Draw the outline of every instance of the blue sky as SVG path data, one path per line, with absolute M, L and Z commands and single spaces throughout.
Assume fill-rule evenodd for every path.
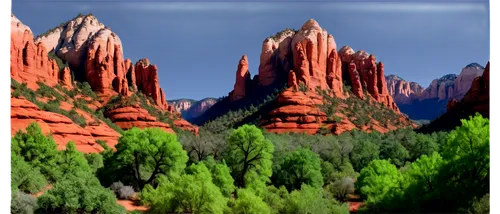
M 298 29 L 310 18 L 314 19 L 335 38 L 338 48 L 348 45 L 357 50 L 361 49 L 376 55 L 377 59 L 384 62 L 386 75 L 395 74 L 407 80 L 416 82 L 425 87 L 434 79 L 449 73 L 458 73 L 469 63 L 476 62 L 484 66 L 489 59 L 489 7 L 488 0 L 464 1 L 347 1 L 325 2 L 321 1 L 284 3 L 279 1 L 269 2 L 235 2 L 225 1 L 211 2 L 199 1 L 195 2 L 133 1 L 120 0 L 92 1 L 71 0 L 64 2 L 53 0 L 28 1 L 22 0 L 14 0 L 12 9 L 14 14 L 33 30 L 36 35 L 72 18 L 79 13 L 92 13 L 120 37 L 124 47 L 124 57 L 135 61 L 145 56 L 158 66 L 160 82 L 166 93 L 167 99 L 190 98 L 195 99 L 224 96 L 233 89 L 238 61 L 244 53 L 248 56 L 250 73 L 254 75 L 258 73 L 259 60 L 262 42 L 267 37 L 286 28 Z

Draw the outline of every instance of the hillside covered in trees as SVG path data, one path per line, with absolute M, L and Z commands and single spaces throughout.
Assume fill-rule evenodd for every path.
M 20 131 L 11 139 L 12 182 L 11 186 L 13 197 L 11 205 L 12 213 L 122 213 L 126 210 L 117 203 L 117 199 L 133 200 L 147 208 L 146 213 L 349 213 L 349 203 L 357 194 L 364 205 L 357 211 L 367 213 L 460 212 L 483 213 L 489 209 L 489 121 L 478 114 L 462 121 L 462 125 L 447 133 L 418 134 L 409 129 L 392 131 L 387 133 L 353 131 L 337 136 L 268 133 L 252 125 L 244 125 L 226 132 L 214 133 L 202 128 L 197 136 L 190 132 L 168 133 L 158 128 L 132 129 L 123 132 L 114 151 L 102 143 L 106 150 L 100 153 L 83 154 L 76 150 L 73 143 L 68 143 L 65 149 L 60 151 L 51 136 L 45 136 L 37 124 L 33 122 L 25 131 Z

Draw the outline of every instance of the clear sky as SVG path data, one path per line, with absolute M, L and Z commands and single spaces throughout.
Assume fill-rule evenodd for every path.
M 79 13 L 92 13 L 120 37 L 123 45 L 125 58 L 131 58 L 134 62 L 139 59 L 145 57 L 158 66 L 160 83 L 168 99 L 188 98 L 197 99 L 226 96 L 233 88 L 238 61 L 244 53 L 248 56 L 252 76 L 258 73 L 259 60 L 262 43 L 265 38 L 287 28 L 299 29 L 309 18 L 313 18 L 335 38 L 338 48 L 348 45 L 357 50 L 361 49 L 374 54 L 378 60 L 384 62 L 386 75 L 395 74 L 407 80 L 416 82 L 425 87 L 434 79 L 450 73 L 458 74 L 468 63 L 476 62 L 484 66 L 489 59 L 489 5 L 487 0 L 465 1 L 346 1 L 326 2 L 322 1 L 285 3 L 277 1 L 243 2 L 217 1 L 219 2 L 189 1 L 168 2 L 155 0 L 140 1 L 114 0 L 70 0 L 63 2 L 56 0 L 13 0 L 13 13 L 37 35 L 74 17 Z

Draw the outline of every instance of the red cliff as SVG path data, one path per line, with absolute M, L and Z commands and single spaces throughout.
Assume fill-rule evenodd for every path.
M 288 89 L 277 96 L 272 110 L 264 116 L 260 124 L 272 132 L 299 132 L 314 133 L 324 126 L 333 127 L 326 119 L 326 115 L 317 106 L 323 104 L 323 98 L 319 93 L 323 91 L 337 99 L 344 100 L 350 97 L 344 87 L 344 83 L 350 86 L 352 94 L 360 99 L 368 99 L 367 102 L 377 102 L 391 110 L 403 121 L 402 126 L 410 125 L 399 112 L 397 105 L 389 94 L 384 74 L 384 64 L 376 61 L 376 57 L 363 51 L 354 52 L 348 45 L 337 52 L 337 47 L 333 36 L 319 26 L 315 20 L 310 19 L 297 31 L 287 29 L 271 37 L 265 39 L 263 43 L 258 76 L 253 81 L 249 90 L 247 83 L 249 79 L 239 65 L 234 89 L 230 94 L 230 102 L 246 97 L 250 93 L 258 93 L 271 85 L 278 86 L 287 85 Z M 344 115 L 339 115 L 348 121 L 336 126 L 336 130 L 349 130 L 356 127 L 349 122 L 350 118 Z M 389 124 L 388 128 L 375 128 L 379 131 L 397 128 Z M 374 125 L 379 127 L 384 124 Z M 367 128 L 361 127 L 364 131 Z

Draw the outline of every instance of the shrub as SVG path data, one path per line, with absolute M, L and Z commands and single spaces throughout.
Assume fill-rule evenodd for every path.
M 118 197 L 120 199 L 129 199 L 134 196 L 135 192 L 132 186 L 124 186 L 118 190 L 117 198 Z
M 304 93 L 308 91 L 308 88 L 301 80 L 298 85 L 299 91 L 304 92 Z
M 86 122 L 85 118 L 84 118 L 76 112 L 75 107 L 68 112 L 64 115 L 68 117 L 74 122 L 83 128 L 86 126 Z
M 58 101 L 65 100 L 65 97 L 63 96 L 53 88 L 41 82 L 37 82 L 37 83 L 39 86 L 38 90 L 36 92 L 39 96 L 50 98 L 55 97 Z
M 88 82 L 84 82 L 82 83 L 77 83 L 77 87 L 81 90 L 81 93 L 90 97 L 94 99 L 98 99 L 98 97 L 92 89 Z
M 37 207 L 37 198 L 29 194 L 24 193 L 20 191 L 16 191 L 12 196 L 11 205 L 11 213 L 14 214 L 27 214 L 34 213 Z
M 59 70 L 60 71 L 61 71 L 66 67 L 67 67 L 66 63 L 53 52 L 55 51 L 50 51 L 48 54 L 48 58 L 51 59 L 55 59 L 56 62 L 58 66 Z
M 119 194 L 119 190 L 124 186 L 122 182 L 120 181 L 112 183 L 112 186 L 111 184 L 110 188 L 117 196 Z
M 347 195 L 350 194 L 354 193 L 354 181 L 353 179 L 349 177 L 345 177 L 345 178 L 336 181 L 328 185 L 327 185 L 326 189 L 331 193 L 332 193 L 334 197 L 338 200 L 343 202 L 347 200 Z

